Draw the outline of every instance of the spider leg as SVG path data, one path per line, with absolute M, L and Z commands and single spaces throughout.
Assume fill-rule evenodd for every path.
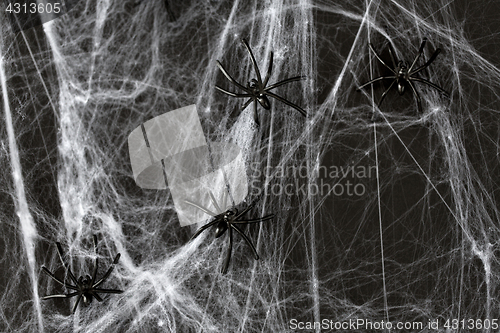
M 395 58 L 395 54 L 396 54 L 394 49 L 392 43 L 389 42 L 389 46 L 388 51 L 389 49 L 389 54 L 391 58 L 392 63 L 394 67 L 392 68 L 397 68 L 397 64 Z
M 394 84 L 395 83 L 397 82 L 397 79 L 394 79 L 388 88 L 384 92 L 381 96 L 381 98 L 377 105 L 377 106 L 380 110 L 380 107 L 384 99 L 389 91 L 390 91 Z M 374 109 L 372 116 L 372 121 L 378 121 L 379 117 L 380 119 L 379 115 L 380 111 L 377 112 L 379 113 L 374 113 L 376 112 Z
M 216 209 L 218 213 L 219 214 L 225 213 L 223 212 L 225 211 L 222 211 L 215 198 L 212 192 L 213 191 L 209 191 L 209 195 L 211 199 L 212 203 Z
M 120 258 L 121 254 L 119 253 L 118 253 L 115 258 L 108 270 L 101 279 L 91 286 L 94 288 L 98 286 L 104 282 L 107 279 L 114 269 L 115 266 L 118 262 Z
M 396 81 L 396 79 L 394 79 L 394 80 L 390 85 L 388 89 L 386 90 L 385 91 L 381 96 L 381 98 L 378 104 L 377 103 L 377 107 L 381 108 L 380 107 L 383 101 L 387 94 L 390 90 Z
M 396 79 L 396 76 L 383 76 L 376 78 L 365 83 L 356 89 L 359 91 L 366 86 L 382 80 L 389 79 Z
M 96 290 L 92 291 L 91 290 L 91 294 L 97 299 L 97 301 L 101 302 L 104 300 L 97 294 L 98 293 L 94 291 Z
M 257 199 L 255 200 L 247 206 L 244 210 L 239 213 L 238 214 L 234 219 L 235 220 L 236 220 L 240 217 L 242 216 L 254 207 L 257 202 Z
M 191 241 L 197 237 L 205 230 L 215 224 L 221 221 L 219 220 L 221 219 L 215 219 L 214 221 L 210 222 L 199 228 L 195 234 L 191 237 L 189 241 Z
M 445 90 L 433 83 L 425 79 L 419 78 L 411 78 L 410 76 L 409 80 L 411 81 L 415 81 L 419 82 L 424 83 L 434 88 L 440 92 L 447 97 L 450 98 L 450 95 Z
M 53 274 L 44 266 L 42 266 L 42 270 L 54 280 L 64 286 L 70 289 L 77 290 L 78 290 L 78 288 L 69 284 L 68 284 L 63 281 L 59 279 Z
M 84 294 L 80 294 L 77 299 L 73 307 L 72 312 L 74 314 L 81 299 L 83 295 Z
M 199 209 L 207 214 L 213 216 L 214 218 L 217 214 L 191 201 L 186 199 L 184 202 L 194 207 Z
M 257 127 L 260 127 L 260 123 L 258 114 L 258 110 L 257 101 L 254 101 L 254 122 L 256 123 Z
M 298 111 L 305 117 L 307 117 L 307 112 L 300 107 L 279 96 L 275 94 L 268 91 L 267 90 L 266 94 L 282 102 L 283 103 L 288 105 L 292 107 Z
M 242 97 L 250 97 L 254 95 L 249 94 L 240 94 L 228 91 L 224 89 L 219 86 L 216 85 L 215 88 L 223 93 L 224 93 L 230 96 L 235 97 L 241 98 Z
M 260 71 L 257 64 L 253 54 L 249 46 L 247 41 L 245 39 L 241 39 L 250 55 L 257 77 L 259 84 L 262 85 L 262 80 L 261 76 Z
M 411 81 L 408 81 L 409 86 L 411 87 L 412 91 L 415 96 L 417 101 L 417 105 L 419 113 L 422 113 L 422 109 L 420 96 L 419 95 L 416 89 Z
M 258 254 L 254 246 L 248 237 L 243 233 L 241 229 L 235 225 L 231 225 L 231 227 L 235 229 L 242 237 L 247 243 L 251 248 L 255 258 L 255 260 L 258 260 L 259 258 Z
M 76 278 L 73 274 L 69 266 L 70 265 L 66 263 L 63 258 L 63 252 L 61 244 L 58 242 L 56 242 L 57 250 L 59 254 L 60 258 L 68 273 L 71 279 L 75 284 L 76 285 L 78 285 L 78 282 Z
M 271 50 L 269 64 L 267 73 L 263 83 L 263 87 L 267 87 L 266 86 L 270 78 L 272 70 L 273 64 L 273 53 Z
M 395 70 L 389 66 L 382 60 L 380 56 L 375 50 L 372 44 L 370 43 L 369 42 L 369 46 L 372 51 L 375 55 L 378 60 L 387 68 L 392 71 L 395 75 L 396 74 Z
M 93 240 L 95 255 L 95 262 L 94 269 L 92 275 L 91 285 L 93 285 L 96 279 L 98 268 L 98 257 L 97 240 L 97 236 L 95 235 L 93 235 Z
M 255 219 L 245 220 L 241 220 L 231 222 L 234 224 L 249 224 L 262 222 L 274 218 L 275 216 L 274 214 L 270 214 L 270 215 L 263 217 Z
M 249 104 L 253 101 L 254 101 L 255 98 L 253 97 L 251 98 L 245 102 L 245 104 L 240 108 L 240 112 L 241 112 L 248 107 Z
M 247 91 L 247 88 L 242 85 L 232 78 L 227 72 L 221 63 L 217 60 L 217 64 L 219 68 L 229 81 L 241 89 Z
M 228 206 L 227 207 L 228 190 L 226 187 L 224 187 L 221 200 L 221 203 L 224 208 L 222 209 L 227 210 Z
M 408 71 L 410 74 L 414 66 L 422 54 L 423 52 L 424 47 L 427 41 L 427 38 L 424 38 L 420 47 L 418 53 L 413 62 L 411 66 L 409 67 Z
M 412 76 L 417 73 L 428 67 L 437 57 L 441 51 L 442 50 L 438 48 L 427 62 L 422 66 L 413 71 L 409 72 L 409 75 Z
M 79 292 L 72 292 L 74 293 L 64 294 L 58 294 L 45 296 L 41 297 L 42 300 L 46 300 L 54 298 L 70 298 L 75 296 L 79 294 Z
M 286 84 L 290 82 L 298 81 L 308 78 L 305 76 L 296 76 L 298 77 L 294 77 L 283 80 L 274 84 L 270 86 L 265 88 L 264 90 L 267 92 L 282 85 Z
M 93 288 L 94 293 L 95 292 L 102 293 L 109 293 L 120 294 L 124 292 L 121 290 L 109 289 Z
M 229 243 L 227 252 L 226 257 L 224 261 L 223 267 L 221 271 L 222 274 L 226 274 L 228 270 L 230 259 L 231 258 L 232 246 L 233 238 L 232 233 L 232 229 L 233 228 L 229 227 Z

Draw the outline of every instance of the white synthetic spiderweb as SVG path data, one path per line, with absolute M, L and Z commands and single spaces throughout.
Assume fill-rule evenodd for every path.
M 170 23 L 163 1 L 110 1 L 80 1 L 71 12 L 42 26 L 14 35 L 3 10 L 1 16 L 2 114 L 0 161 L 3 170 L 0 195 L 2 230 L 0 332 L 289 332 L 290 320 L 306 321 L 363 319 L 429 323 L 429 320 L 498 318 L 499 244 L 498 176 L 500 75 L 497 53 L 480 49 L 498 44 L 498 31 L 487 30 L 477 39 L 467 29 L 478 23 L 462 13 L 457 1 L 196 1 L 171 5 L 176 21 Z M 275 213 L 275 219 L 244 228 L 262 259 L 255 261 L 246 243 L 236 234 L 228 274 L 219 274 L 227 248 L 226 236 L 213 240 L 213 230 L 207 230 L 194 242 L 187 242 L 197 226 L 181 228 L 168 190 L 141 190 L 133 181 L 127 143 L 128 134 L 147 120 L 189 104 L 196 104 L 207 142 L 234 142 L 244 151 L 250 193 L 247 202 L 265 193 L 248 218 Z M 376 106 L 387 85 L 379 84 L 356 93 L 355 87 L 384 73 L 384 68 L 369 51 L 368 42 L 387 60 L 387 43 L 393 43 L 398 59 L 412 62 L 424 37 L 428 39 L 420 65 L 439 47 L 443 52 L 421 75 L 451 93 L 449 100 L 430 87 L 418 85 L 424 114 L 419 114 L 411 90 L 399 97 L 395 89 L 388 94 L 379 110 Z M 118 252 L 122 255 L 116 269 L 102 287 L 125 290 L 121 295 L 104 295 L 103 300 L 69 315 L 74 299 L 39 301 L 39 296 L 68 292 L 40 272 L 42 264 L 61 278 L 65 275 L 54 242 L 60 241 L 76 276 L 90 274 L 93 262 L 92 233 L 99 236 L 100 277 Z M 271 98 L 271 113 L 259 106 L 260 129 L 253 122 L 253 105 L 239 112 L 245 100 L 227 96 L 214 89 L 215 83 L 230 91 L 241 92 L 221 74 L 215 63 L 218 59 L 235 79 L 244 85 L 256 74 L 240 38 L 247 39 L 264 77 L 273 50 L 274 64 L 270 84 L 301 74 L 308 78 L 279 87 L 274 92 L 309 111 L 307 120 L 297 111 Z M 493 5 L 490 1 L 467 2 L 470 8 Z M 380 112 L 381 121 L 373 129 L 372 112 Z

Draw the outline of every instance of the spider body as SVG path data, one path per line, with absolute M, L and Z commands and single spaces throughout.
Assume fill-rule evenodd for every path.
M 407 83 L 409 79 L 409 73 L 408 69 L 406 65 L 403 61 L 399 61 L 397 69 L 397 89 L 400 96 L 404 94 L 405 90 L 405 86 Z
M 218 213 L 217 214 L 204 207 L 198 205 L 190 201 L 186 200 L 185 202 L 197 208 L 214 217 L 212 221 L 199 228 L 191 238 L 190 241 L 194 239 L 207 229 L 213 226 L 215 227 L 215 238 L 219 238 L 228 231 L 229 235 L 229 245 L 221 273 L 226 274 L 228 269 L 232 251 L 233 237 L 232 230 L 236 231 L 245 241 L 249 245 L 252 250 L 255 260 L 259 259 L 256 249 L 248 237 L 238 226 L 238 224 L 248 224 L 257 223 L 274 218 L 274 213 L 261 218 L 247 220 L 241 219 L 243 215 L 247 213 L 250 209 L 254 207 L 255 202 L 250 205 L 240 213 L 235 207 L 223 211 L 215 200 L 215 198 L 211 192 L 209 192 L 213 204 Z M 223 207 L 225 207 L 226 192 L 224 192 L 222 201 L 223 203 Z
M 279 96 L 271 92 L 271 90 L 288 83 L 305 79 L 305 76 L 298 76 L 286 79 L 269 86 L 267 85 L 272 72 L 273 60 L 273 52 L 270 53 L 270 58 L 269 65 L 266 76 L 263 80 L 259 69 L 253 54 L 246 40 L 244 38 L 242 41 L 250 56 L 257 78 L 252 78 L 245 86 L 239 83 L 231 77 L 221 63 L 217 60 L 217 65 L 225 77 L 234 85 L 246 93 L 237 93 L 229 91 L 217 85 L 214 87 L 223 93 L 233 97 L 242 98 L 249 98 L 242 107 L 240 111 L 242 111 L 253 102 L 254 106 L 254 120 L 259 127 L 260 124 L 257 111 L 257 102 L 266 110 L 271 110 L 271 104 L 268 97 L 271 97 L 299 111 L 303 116 L 307 116 L 307 113 L 302 108 Z
M 413 93 L 416 99 L 419 112 L 422 112 L 421 99 L 419 93 L 415 87 L 414 82 L 422 83 L 432 87 L 444 95 L 449 98 L 449 94 L 445 90 L 433 83 L 425 79 L 416 76 L 416 74 L 428 67 L 437 57 L 441 50 L 438 48 L 427 62 L 423 65 L 415 69 L 414 68 L 422 53 L 428 39 L 424 38 L 418 53 L 413 62 L 409 67 L 404 61 L 400 60 L 396 63 L 394 56 L 394 51 L 390 44 L 389 51 L 393 67 L 386 64 L 375 50 L 372 44 L 369 42 L 369 47 L 379 61 L 380 62 L 393 73 L 393 75 L 387 76 L 381 76 L 365 83 L 358 88 L 359 91 L 366 86 L 382 80 L 392 80 L 392 82 L 382 95 L 378 104 L 379 108 L 387 94 L 396 83 L 398 93 L 401 97 L 405 92 L 405 87 L 409 87 Z
M 85 279 L 81 276 L 79 277 L 77 286 L 79 286 L 79 292 L 80 292 L 82 296 L 83 304 L 86 306 L 90 305 L 93 299 L 92 288 L 92 281 L 90 276 L 86 275 Z
M 73 314 L 75 312 L 80 300 L 83 300 L 84 307 L 90 305 L 94 297 L 100 302 L 104 301 L 99 295 L 99 293 L 114 293 L 118 294 L 124 292 L 120 290 L 98 288 L 111 274 L 120 257 L 120 253 L 117 254 L 112 264 L 102 278 L 96 281 L 98 267 L 97 238 L 94 234 L 93 239 L 96 257 L 92 277 L 88 275 L 84 276 L 80 276 L 77 280 L 71 270 L 68 264 L 64 261 L 62 247 L 60 243 L 56 242 L 58 252 L 61 260 L 66 269 L 68 274 L 74 285 L 65 282 L 65 281 L 58 278 L 44 266 L 42 266 L 42 270 L 51 278 L 55 281 L 69 289 L 73 290 L 73 292 L 66 294 L 57 294 L 45 296 L 40 299 L 44 300 L 55 298 L 70 298 L 78 295 L 78 297 L 73 307 L 72 312 Z
M 259 84 L 258 80 L 254 79 L 252 79 L 247 85 L 248 89 L 252 90 L 252 94 L 256 96 L 256 99 L 263 108 L 267 110 L 270 110 L 271 106 L 270 102 L 265 93 L 265 92 L 264 88 L 260 85 Z
M 230 224 L 234 221 L 235 216 L 237 215 L 238 211 L 236 208 L 232 208 L 234 209 L 229 209 L 225 212 L 221 214 L 215 216 L 215 221 L 219 221 L 215 226 L 215 238 L 219 238 L 220 237 L 230 228 Z

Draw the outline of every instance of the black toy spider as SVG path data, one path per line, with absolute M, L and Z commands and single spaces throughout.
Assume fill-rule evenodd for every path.
M 93 235 L 94 248 L 96 256 L 94 268 L 92 276 L 86 275 L 85 278 L 81 275 L 77 281 L 68 264 L 64 261 L 62 248 L 60 243 L 56 242 L 58 252 L 61 260 L 67 271 L 70 278 L 75 285 L 72 285 L 59 279 L 44 266 L 42 266 L 42 270 L 55 281 L 69 289 L 75 290 L 76 291 L 66 294 L 57 294 L 45 296 L 40 299 L 44 300 L 55 298 L 70 298 L 74 296 L 78 296 L 71 313 L 74 313 L 81 299 L 83 298 L 83 303 L 86 307 L 91 303 L 94 296 L 99 302 L 103 302 L 102 298 L 97 293 L 121 293 L 124 291 L 112 289 L 106 289 L 96 288 L 99 286 L 109 277 L 120 258 L 120 253 L 118 253 L 108 270 L 101 279 L 96 282 L 98 267 L 97 236 Z
M 253 54 L 246 40 L 242 38 L 242 41 L 250 55 L 257 77 L 257 79 L 252 79 L 248 82 L 246 87 L 234 80 L 227 72 L 220 62 L 217 60 L 217 65 L 228 80 L 233 84 L 247 93 L 240 94 L 228 91 L 216 85 L 215 88 L 224 93 L 230 96 L 241 98 L 251 97 L 248 101 L 247 100 L 241 109 L 242 112 L 253 100 L 254 104 L 254 119 L 257 125 L 260 125 L 257 112 L 257 101 L 265 110 L 270 110 L 271 105 L 267 95 L 282 102 L 298 110 L 303 116 L 307 116 L 307 113 L 302 108 L 275 94 L 270 91 L 271 90 L 287 83 L 304 79 L 304 76 L 298 76 L 286 79 L 269 86 L 267 84 L 271 75 L 273 63 L 273 52 L 270 53 L 270 58 L 269 65 L 265 79 L 262 82 L 262 77 Z
M 428 67 L 437 57 L 442 50 L 438 48 L 424 65 L 417 68 L 418 69 L 413 69 L 423 52 L 424 47 L 428 39 L 424 38 L 417 55 L 409 68 L 406 63 L 400 60 L 396 63 L 394 56 L 394 51 L 391 44 L 389 44 L 389 53 L 394 67 L 392 68 L 386 64 L 375 50 L 372 44 L 368 43 L 370 48 L 380 62 L 395 75 L 389 76 L 382 76 L 369 81 L 360 86 L 358 91 L 366 86 L 382 80 L 393 80 L 389 87 L 384 91 L 378 104 L 379 107 L 387 94 L 396 82 L 399 95 L 403 95 L 405 91 L 405 86 L 409 86 L 416 98 L 419 112 L 422 113 L 421 101 L 420 97 L 413 83 L 414 82 L 418 82 L 426 84 L 434 88 L 449 98 L 449 94 L 439 86 L 425 79 L 413 76 Z
M 259 259 L 256 249 L 250 240 L 236 224 L 249 224 L 262 222 L 274 218 L 274 213 L 261 218 L 246 220 L 241 220 L 240 218 L 255 206 L 256 200 L 241 212 L 239 214 L 237 209 L 233 207 L 224 211 L 217 203 L 212 193 L 209 192 L 211 200 L 217 212 L 217 214 L 204 207 L 198 205 L 185 199 L 185 202 L 193 206 L 214 217 L 214 220 L 199 228 L 195 234 L 191 237 L 190 241 L 194 239 L 211 226 L 215 226 L 215 238 L 222 236 L 228 229 L 229 233 L 229 245 L 221 273 L 226 274 L 228 269 L 231 256 L 233 240 L 232 232 L 233 228 L 241 236 L 251 248 L 256 261 Z M 224 190 L 222 202 L 224 208 L 226 205 L 227 194 Z

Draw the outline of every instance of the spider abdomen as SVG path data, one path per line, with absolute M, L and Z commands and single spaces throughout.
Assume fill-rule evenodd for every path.
M 215 233 L 215 238 L 218 238 L 224 234 L 228 228 L 228 224 L 224 220 L 217 223 Z
M 406 64 L 401 61 L 400 61 L 398 65 L 397 78 L 397 87 L 398 93 L 400 96 L 404 94 L 406 82 L 408 81 L 408 70 L 406 66 Z
M 399 79 L 398 81 L 398 85 L 397 87 L 398 93 L 400 96 L 404 94 L 405 90 L 405 80 L 403 79 Z
M 92 294 L 91 294 L 87 292 L 83 292 L 82 296 L 84 305 L 87 306 L 89 306 L 93 299 L 93 298 Z
M 270 110 L 271 107 L 269 99 L 263 94 L 260 94 L 257 98 L 257 100 L 262 107 L 267 110 Z

